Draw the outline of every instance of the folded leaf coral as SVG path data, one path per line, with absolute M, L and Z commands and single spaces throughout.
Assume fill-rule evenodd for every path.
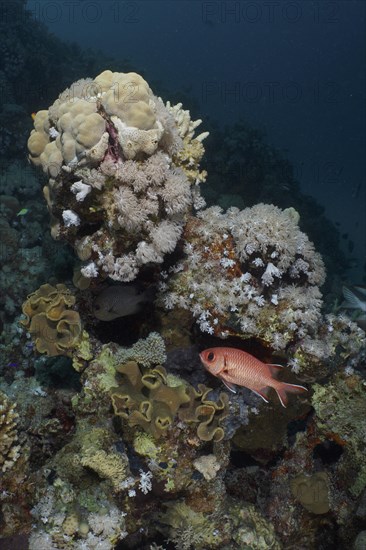
M 37 351 L 51 356 L 62 355 L 71 355 L 73 350 L 78 344 L 81 338 L 82 332 L 80 314 L 71 308 L 75 305 L 75 297 L 67 288 L 64 284 L 57 284 L 55 287 L 49 284 L 44 284 L 36 291 L 29 295 L 23 306 L 23 312 L 26 318 L 20 322 L 30 333 L 36 345 Z
M 136 361 L 130 361 L 117 367 L 117 371 L 121 376 L 116 375 L 120 382 L 118 387 L 111 389 L 111 398 L 115 414 L 127 420 L 130 426 L 140 426 L 154 437 L 159 438 L 171 428 L 176 416 L 181 420 L 190 424 L 197 425 L 197 435 L 203 441 L 220 441 L 224 436 L 224 430 L 220 423 L 228 414 L 228 395 L 221 393 L 217 401 L 208 399 L 208 395 L 212 390 L 200 384 L 197 390 L 185 383 L 170 385 L 165 368 L 157 366 L 142 373 Z

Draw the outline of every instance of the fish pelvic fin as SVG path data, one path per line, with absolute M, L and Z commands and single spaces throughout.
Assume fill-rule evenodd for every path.
M 259 390 L 252 390 L 256 395 L 260 397 L 267 403 L 269 403 L 268 394 L 270 387 L 264 387 Z
M 237 392 L 235 385 L 232 383 L 227 381 L 223 378 L 221 378 L 221 379 L 224 384 L 231 392 L 236 394 Z
M 305 392 L 309 390 L 306 388 L 300 385 L 290 384 L 282 382 L 277 385 L 274 388 L 277 393 L 279 399 L 281 404 L 285 409 L 288 403 L 288 398 L 287 394 L 289 393 L 296 394 L 300 394 Z

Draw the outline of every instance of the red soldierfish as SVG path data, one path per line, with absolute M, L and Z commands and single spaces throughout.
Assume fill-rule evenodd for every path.
M 287 393 L 293 393 L 298 394 L 308 390 L 303 386 L 285 383 L 274 378 L 283 367 L 281 365 L 269 364 L 264 363 L 248 353 L 235 348 L 225 347 L 218 347 L 205 350 L 200 353 L 200 358 L 205 368 L 212 374 L 220 378 L 230 391 L 236 393 L 235 385 L 243 386 L 251 390 L 258 395 L 268 404 L 268 392 L 271 387 L 275 389 L 283 407 L 286 407 L 288 401 L 287 397 Z

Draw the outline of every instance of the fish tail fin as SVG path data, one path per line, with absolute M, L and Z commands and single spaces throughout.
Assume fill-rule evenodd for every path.
M 342 307 L 353 309 L 362 309 L 363 305 L 361 300 L 359 298 L 354 291 L 347 287 L 343 286 L 342 291 L 345 302 Z
M 300 385 L 290 384 L 282 382 L 275 387 L 274 388 L 276 391 L 282 406 L 286 408 L 288 401 L 288 393 L 297 394 L 304 393 L 302 392 L 309 391 L 304 387 Z

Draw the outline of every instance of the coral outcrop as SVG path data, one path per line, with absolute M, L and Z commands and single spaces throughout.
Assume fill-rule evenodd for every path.
M 190 310 L 203 332 L 221 337 L 239 334 L 242 338 L 257 337 L 276 350 L 282 350 L 294 339 L 303 337 L 316 328 L 319 321 L 322 302 L 319 288 L 325 277 L 323 263 L 304 233 L 299 230 L 296 213 L 290 209 L 283 211 L 272 205 L 260 205 L 240 211 L 236 208 L 230 208 L 225 215 L 219 207 L 212 207 L 199 213 L 187 223 L 184 234 L 184 246 L 185 258 L 170 269 L 172 274 L 166 282 L 162 277 L 160 302 L 168 309 L 179 307 Z
M 80 259 L 86 262 L 80 271 L 85 278 L 107 277 L 121 281 L 132 281 L 144 265 L 162 263 L 165 254 L 173 251 L 181 234 L 186 217 L 193 205 L 200 207 L 204 204 L 199 194 L 197 184 L 205 180 L 205 172 L 199 170 L 199 163 L 204 152 L 202 142 L 207 132 L 194 137 L 195 129 L 202 121 L 191 121 L 189 113 L 178 106 L 164 105 L 163 101 L 154 95 L 146 81 L 137 73 L 114 73 L 108 70 L 93 79 L 80 80 L 64 91 L 48 110 L 37 111 L 28 144 L 31 162 L 42 167 L 49 179 L 44 191 L 51 217 L 51 232 L 54 238 L 64 238 L 73 245 Z
M 26 318 L 21 320 L 21 324 L 28 330 L 34 341 L 38 352 L 52 356 L 61 355 L 70 355 L 79 342 L 82 334 L 81 321 L 79 313 L 72 308 L 75 304 L 75 297 L 67 288 L 64 284 L 57 284 L 55 287 L 49 284 L 44 284 L 36 291 L 29 295 L 23 306 L 23 313 Z

